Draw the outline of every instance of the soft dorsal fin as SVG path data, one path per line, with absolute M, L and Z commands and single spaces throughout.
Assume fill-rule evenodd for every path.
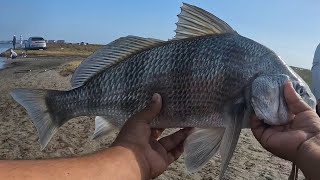
M 82 85 L 89 79 L 93 76 L 106 69 L 118 63 L 132 55 L 142 51 L 146 49 L 151 48 L 164 42 L 165 41 L 155 39 L 138 37 L 136 36 L 129 36 L 125 37 L 122 37 L 108 44 L 94 53 L 84 60 L 76 70 L 71 80 L 71 85 L 74 87 L 78 87 Z
M 181 12 L 178 16 L 179 20 L 176 24 L 177 25 L 176 34 L 174 39 L 181 39 L 199 36 L 201 36 L 213 34 L 236 33 L 228 24 L 212 14 L 202 9 L 195 6 L 184 3 L 183 2 L 183 6 L 181 8 Z

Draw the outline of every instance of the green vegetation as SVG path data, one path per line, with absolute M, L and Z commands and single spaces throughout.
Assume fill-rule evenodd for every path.
M 77 56 L 86 57 L 102 47 L 102 45 L 86 45 L 68 44 L 46 44 L 48 45 L 46 50 L 27 50 L 27 57 L 42 56 L 60 57 L 63 56 Z M 18 56 L 22 56 L 25 51 L 24 49 L 16 49 L 15 52 L 17 52 Z M 5 57 L 9 57 L 10 54 L 9 49 L 8 51 L 1 53 L 0 56 Z
M 292 69 L 304 79 L 304 82 L 305 80 L 307 84 L 311 87 L 312 82 L 311 77 L 312 79 L 311 75 L 311 71 L 307 69 L 300 68 L 291 66 Z
M 65 77 L 71 74 L 73 74 L 76 69 L 81 63 L 80 59 L 79 61 L 74 61 L 67 63 L 62 66 L 62 70 L 59 73 L 60 75 Z

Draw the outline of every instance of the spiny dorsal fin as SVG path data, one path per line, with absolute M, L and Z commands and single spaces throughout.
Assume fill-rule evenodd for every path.
M 178 16 L 179 20 L 176 24 L 177 25 L 176 34 L 174 39 L 181 39 L 199 36 L 202 36 L 212 34 L 237 33 L 228 25 L 228 24 L 212 14 L 200 8 L 184 3 L 183 2 L 183 6 L 181 8 L 181 12 Z
M 78 87 L 82 85 L 89 79 L 100 72 L 122 61 L 132 55 L 142 51 L 146 49 L 151 48 L 164 42 L 165 41 L 155 39 L 138 37 L 136 36 L 129 36 L 125 37 L 122 37 L 108 44 L 94 53 L 84 60 L 76 70 L 71 80 L 72 87 Z

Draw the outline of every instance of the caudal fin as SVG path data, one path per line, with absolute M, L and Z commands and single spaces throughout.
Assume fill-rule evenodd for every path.
M 57 120 L 53 119 L 54 117 L 50 111 L 47 104 L 46 98 L 50 90 L 42 90 L 22 89 L 14 89 L 10 94 L 14 99 L 16 101 L 24 107 L 27 111 L 31 119 L 37 130 L 39 137 L 39 141 L 41 148 L 41 150 L 43 150 L 49 142 L 52 137 L 58 129 L 60 125 L 59 124 Z

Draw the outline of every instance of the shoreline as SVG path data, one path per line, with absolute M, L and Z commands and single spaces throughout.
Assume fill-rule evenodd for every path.
M 69 59 L 74 59 L 74 61 L 79 61 L 83 59 L 84 59 L 84 57 L 78 56 L 56 56 L 58 57 L 50 56 L 32 56 L 30 57 L 18 57 L 14 59 L 7 58 L 3 60 L 4 63 L 1 68 L 0 66 L 0 71 L 2 71 L 6 69 L 13 68 L 18 66 L 22 66 L 29 62 L 27 61 L 38 59 L 42 61 L 45 61 L 47 58 L 48 60 L 55 59 L 59 59 L 59 61 L 65 61 L 67 62 L 71 60 Z
M 28 58 L 29 57 L 37 57 L 41 56 L 46 57 L 61 57 L 76 56 L 87 57 L 94 52 L 102 47 L 103 47 L 103 45 L 95 44 L 86 45 L 66 44 L 47 44 L 47 49 L 43 50 L 26 50 L 23 48 L 17 48 L 14 50 L 18 55 L 18 57 L 23 55 L 26 54 Z M 9 51 L 10 48 L 5 51 L 0 53 L 0 57 L 9 57 L 10 52 Z

